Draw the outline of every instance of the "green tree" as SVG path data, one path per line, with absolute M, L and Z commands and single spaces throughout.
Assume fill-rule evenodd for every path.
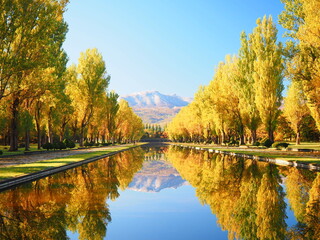
M 277 45 L 277 29 L 271 17 L 267 18 L 266 16 L 262 19 L 257 19 L 257 26 L 250 36 L 250 40 L 252 43 L 252 48 L 256 57 L 254 64 L 254 74 L 253 74 L 255 94 L 255 102 L 260 115 L 261 120 L 266 129 L 270 140 L 274 141 L 274 131 L 276 127 L 277 120 L 280 114 L 279 108 L 281 104 L 282 97 L 283 83 L 282 84 L 283 74 L 282 47 L 280 43 Z
M 101 55 L 97 49 L 87 49 L 83 54 L 82 52 L 79 59 L 79 63 L 76 69 L 77 71 L 77 77 L 70 79 L 70 83 L 67 88 L 72 102 L 73 107 L 77 113 L 77 117 L 74 121 L 79 129 L 80 133 L 80 146 L 83 146 L 84 137 L 88 126 L 94 113 L 94 108 L 101 100 L 105 92 L 110 80 L 110 76 L 107 75 L 106 70 L 105 63 Z
M 284 106 L 284 114 L 289 121 L 292 129 L 293 129 L 296 134 L 296 144 L 300 144 L 300 136 L 302 124 L 302 122 L 305 116 L 309 114 L 309 112 L 303 91 L 300 82 L 292 82 L 288 90 L 287 97 L 285 97 Z
M 310 112 L 312 116 L 315 120 L 319 131 L 320 129 L 320 96 L 319 92 L 320 84 L 320 40 L 320 35 L 318 30 L 320 26 L 319 12 L 320 10 L 320 4 L 318 0 L 281 0 L 285 5 L 285 11 L 282 12 L 280 16 L 280 23 L 289 31 L 288 35 L 293 38 L 289 43 L 295 51 L 287 57 L 287 72 L 291 79 L 301 82 Z
M 67 30 L 67 26 L 63 19 L 63 14 L 68 1 L 40 0 L 35 1 L 31 0 L 22 1 L 14 0 L 15 1 L 2 0 L 0 10 L 2 14 L 1 22 L 0 61 L 1 70 L 0 79 L 0 100 L 7 95 L 10 100 L 10 150 L 13 151 L 17 150 L 18 144 L 18 119 L 19 107 L 23 100 L 37 94 L 34 91 L 35 84 L 31 76 L 43 69 L 56 66 L 55 58 L 62 52 L 62 46 Z
M 118 94 L 112 91 L 111 92 L 107 94 L 107 102 L 105 103 L 107 108 L 106 115 L 106 128 L 108 132 L 109 141 L 114 142 L 115 138 L 114 139 L 114 135 L 116 128 L 116 118 L 119 108 L 118 100 L 119 96 Z
M 239 108 L 244 120 L 245 125 L 249 129 L 251 133 L 252 143 L 257 142 L 257 129 L 260 122 L 259 111 L 258 111 L 255 99 L 255 89 L 251 86 L 254 86 L 254 80 L 253 76 L 254 70 L 254 62 L 256 61 L 256 57 L 255 53 L 252 48 L 252 45 L 248 39 L 246 34 L 242 31 L 241 38 L 241 47 L 239 51 L 238 73 L 235 77 L 236 88 L 239 99 Z

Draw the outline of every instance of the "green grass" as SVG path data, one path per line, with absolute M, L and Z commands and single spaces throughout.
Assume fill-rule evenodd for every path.
M 191 146 L 217 150 L 237 153 L 250 155 L 268 158 L 275 158 L 282 159 L 290 161 L 304 162 L 309 163 L 313 163 L 320 164 L 320 159 L 309 156 L 301 156 L 302 153 L 295 152 L 291 152 L 290 154 L 287 152 L 278 150 L 279 154 L 276 153 L 277 150 L 273 149 L 261 149 L 260 152 L 257 148 L 256 151 L 251 151 L 243 149 L 220 147 L 207 146 L 191 144 L 181 144 L 183 145 L 187 145 Z M 312 145 L 310 144 L 310 146 L 314 146 Z M 180 142 L 179 145 L 181 145 Z
M 299 145 L 296 145 L 295 142 L 290 142 L 289 148 L 298 149 L 309 149 L 320 150 L 320 142 L 303 142 Z
M 3 152 L 2 156 L 20 155 L 23 155 L 25 152 L 25 148 L 18 148 L 18 151 L 12 151 L 14 152 L 9 151 L 10 146 L 2 146 L 4 145 L 0 146 L 0 150 L 4 151 Z M 30 147 L 28 152 L 37 151 L 46 151 L 46 149 L 39 149 L 37 148 L 37 144 L 30 144 Z M 77 149 L 79 148 L 79 144 L 77 143 L 76 142 L 76 147 L 72 149 Z M 49 152 L 53 152 L 54 150 L 50 150 Z M 96 148 L 94 145 L 93 147 L 89 147 L 92 148 Z M 60 151 L 58 150 L 56 150 L 56 151 Z M 100 147 L 102 147 L 101 145 Z
M 46 160 L 30 163 L 17 165 L 6 167 L 0 168 L 0 181 L 8 178 L 12 178 L 44 170 L 51 168 L 58 167 L 68 164 L 85 160 L 94 157 L 126 149 L 128 149 L 137 145 L 127 145 L 123 146 L 115 147 L 88 153 L 69 156 L 61 158 Z
M 18 151 L 12 151 L 14 152 L 9 151 L 10 146 L 0 146 L 0 150 L 4 151 L 3 152 L 3 155 L 9 155 L 7 156 L 13 155 L 17 155 L 24 154 L 25 148 L 19 148 Z M 30 151 L 40 151 L 44 149 L 42 149 L 38 150 L 36 144 L 31 144 L 30 147 Z

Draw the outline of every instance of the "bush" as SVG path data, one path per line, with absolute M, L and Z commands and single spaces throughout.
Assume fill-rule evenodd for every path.
M 24 143 L 20 143 L 18 147 L 19 148 L 24 148 L 25 146 L 25 144 Z
M 283 142 L 274 142 L 272 145 L 273 148 L 282 149 L 283 148 L 287 148 L 289 145 L 289 143 Z
M 260 144 L 263 146 L 268 147 L 266 148 L 270 148 L 272 146 L 273 142 L 273 140 L 272 142 L 269 138 L 266 138 L 262 139 Z
M 251 145 L 256 146 L 260 146 L 260 142 L 258 141 L 255 142 Z
M 95 143 L 94 145 L 98 147 L 100 144 L 101 143 Z
M 113 143 L 103 143 L 100 145 L 104 146 L 108 146 L 112 144 Z
M 62 142 L 65 144 L 66 148 L 70 148 L 70 149 L 75 147 L 75 143 L 73 141 L 66 139 Z
M 56 145 L 56 149 L 61 149 L 59 150 L 66 149 L 67 148 L 65 143 L 63 142 L 58 142 Z
M 228 144 L 228 146 L 238 146 L 239 144 L 239 142 L 235 140 L 231 140 Z
M 46 143 L 42 145 L 42 148 L 47 150 L 48 152 L 49 150 L 54 148 L 53 144 L 49 143 Z
M 1 151 L 0 149 L 0 155 L 4 154 L 3 153 L 2 149 Z

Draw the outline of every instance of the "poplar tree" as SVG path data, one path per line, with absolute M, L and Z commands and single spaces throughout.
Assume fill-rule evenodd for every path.
M 245 32 L 241 32 L 241 47 L 239 51 L 238 73 L 235 77 L 236 91 L 238 95 L 239 99 L 239 108 L 242 115 L 244 123 L 251 133 L 252 143 L 255 143 L 257 140 L 257 129 L 259 125 L 260 121 L 259 112 L 256 104 L 255 97 L 254 80 L 253 76 L 254 70 L 254 63 L 256 59 L 255 53 L 252 48 L 252 45 Z
M 303 119 L 309 112 L 307 106 L 307 105 L 304 94 L 303 95 L 302 87 L 300 82 L 292 82 L 288 90 L 287 97 L 285 97 L 284 106 L 284 114 L 286 118 L 287 118 L 289 122 L 291 127 L 296 134 L 296 144 L 300 144 L 300 132 L 302 124 Z
M 105 104 L 106 106 L 106 128 L 108 132 L 108 140 L 112 142 L 113 143 L 115 139 L 114 140 L 114 135 L 116 128 L 116 117 L 119 109 L 119 105 L 118 101 L 119 95 L 113 91 L 109 92 L 111 93 L 107 93 L 107 100 Z
M 0 10 L 1 14 L 0 25 L 0 100 L 5 97 L 10 98 L 10 150 L 14 151 L 18 149 L 18 123 L 19 107 L 23 100 L 32 97 L 35 84 L 30 76 L 42 69 L 56 67 L 56 63 L 55 59 L 59 57 L 62 51 L 62 46 L 67 30 L 67 26 L 63 19 L 63 14 L 68 1 L 44 0 L 27 0 L 23 1 L 15 0 L 2 0 L 0 3 Z
M 68 92 L 72 101 L 72 104 L 77 113 L 76 119 L 74 121 L 79 129 L 80 133 L 80 146 L 83 146 L 83 142 L 87 128 L 90 122 L 94 112 L 94 108 L 98 103 L 101 99 L 106 90 L 110 80 L 110 78 L 107 74 L 105 64 L 101 54 L 99 53 L 97 49 L 87 49 L 86 51 L 80 54 L 79 63 L 76 69 L 77 77 L 73 79 L 68 86 Z
M 277 44 L 277 30 L 271 16 L 268 19 L 266 16 L 262 19 L 257 19 L 257 26 L 250 36 L 250 40 L 252 43 L 252 48 L 255 54 L 256 58 L 254 62 L 254 75 L 253 73 L 255 96 L 255 102 L 260 115 L 261 120 L 265 127 L 268 134 L 268 138 L 272 141 L 274 141 L 274 131 L 276 127 L 277 120 L 280 114 L 279 108 L 281 104 L 283 85 L 283 71 L 282 48 L 281 43 Z
M 320 33 L 319 35 L 320 21 L 319 15 L 320 7 L 320 2 L 317 0 L 281 0 L 285 5 L 285 11 L 282 12 L 280 16 L 280 22 L 284 28 L 288 29 L 288 35 L 292 38 L 291 45 L 293 45 L 294 53 L 288 56 L 287 62 L 288 74 L 291 78 L 302 83 L 304 93 L 307 99 L 307 104 L 310 110 L 312 116 L 315 120 L 318 128 L 320 131 L 320 52 Z

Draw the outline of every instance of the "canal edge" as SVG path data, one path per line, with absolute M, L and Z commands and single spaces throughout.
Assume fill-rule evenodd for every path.
M 295 161 L 289 161 L 284 159 L 278 158 L 270 158 L 258 156 L 247 154 L 238 153 L 234 152 L 218 150 L 193 146 L 184 145 L 178 144 L 172 144 L 172 145 L 180 147 L 206 151 L 214 153 L 229 155 L 234 156 L 247 158 L 249 159 L 272 163 L 276 165 L 283 166 L 289 166 L 293 167 L 306 169 L 316 171 L 320 171 L 320 166 L 315 164 L 309 163 L 303 163 Z
M 103 158 L 109 157 L 117 154 L 123 152 L 139 147 L 144 145 L 137 145 L 129 148 L 120 150 L 113 152 L 108 153 L 98 156 L 93 157 L 80 161 L 67 164 L 59 167 L 55 167 L 36 172 L 17 177 L 4 180 L 0 182 L 0 192 L 16 187 L 25 183 L 34 181 L 60 172 L 80 166 L 84 164 L 85 164 L 99 160 Z

